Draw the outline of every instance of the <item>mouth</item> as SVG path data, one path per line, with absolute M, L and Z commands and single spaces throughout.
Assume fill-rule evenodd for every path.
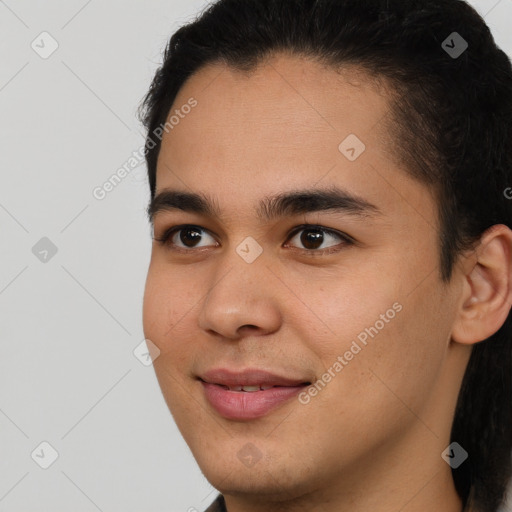
M 265 391 L 269 389 L 275 388 L 290 387 L 301 387 L 311 385 L 311 382 L 305 382 L 298 384 L 295 386 L 266 385 L 267 384 L 247 385 L 238 385 L 230 386 L 218 383 L 210 383 L 201 379 L 205 384 L 213 384 L 230 391 L 239 392 L 250 392 Z
M 239 372 L 223 369 L 216 369 L 205 373 L 198 379 L 202 386 L 206 400 L 217 413 L 226 419 L 242 421 L 252 420 L 265 416 L 295 396 L 303 389 L 311 384 L 310 380 L 282 376 L 257 369 L 249 369 Z

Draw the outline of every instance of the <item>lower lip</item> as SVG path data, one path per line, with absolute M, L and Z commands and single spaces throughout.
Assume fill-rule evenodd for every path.
M 249 420 L 258 418 L 264 416 L 280 405 L 298 394 L 307 385 L 284 387 L 274 387 L 269 389 L 252 392 L 236 391 L 232 391 L 218 385 L 201 381 L 207 399 L 214 409 L 222 416 L 228 419 L 235 420 Z

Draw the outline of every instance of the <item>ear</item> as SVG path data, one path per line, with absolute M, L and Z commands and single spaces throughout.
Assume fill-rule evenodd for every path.
M 463 271 L 463 286 L 460 307 L 452 331 L 452 337 L 453 341 L 464 344 L 473 344 L 487 339 L 500 329 L 509 314 L 512 303 L 512 231 L 502 223 L 491 227 L 484 232 L 476 248 L 465 260 L 462 265 Z

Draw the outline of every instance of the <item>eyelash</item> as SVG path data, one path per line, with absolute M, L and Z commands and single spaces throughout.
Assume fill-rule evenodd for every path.
M 307 256 L 323 256 L 341 251 L 346 246 L 350 246 L 355 244 L 355 240 L 343 233 L 317 225 L 309 224 L 303 224 L 295 228 L 288 236 L 287 240 L 293 237 L 300 232 L 309 230 L 314 231 L 319 231 L 339 238 L 343 241 L 341 249 L 338 245 L 321 250 L 315 249 L 296 249 Z M 200 250 L 206 248 L 190 248 L 186 249 L 181 247 L 177 247 L 170 241 L 175 234 L 183 230 L 192 229 L 202 232 L 208 232 L 208 230 L 199 226 L 193 225 L 181 225 L 179 226 L 174 226 L 166 230 L 160 238 L 154 237 L 154 240 L 158 242 L 163 246 L 167 246 L 169 250 L 190 254 L 195 250 Z

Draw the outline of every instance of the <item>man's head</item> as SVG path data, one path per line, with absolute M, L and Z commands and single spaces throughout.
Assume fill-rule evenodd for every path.
M 494 44 L 489 31 L 473 9 L 461 1 L 356 1 L 226 0 L 215 3 L 199 20 L 179 30 L 172 38 L 146 101 L 147 157 L 155 238 L 144 303 L 144 333 L 161 351 L 153 365 L 170 410 L 207 479 L 222 492 L 245 500 L 298 501 L 309 495 L 313 504 L 349 495 L 357 503 L 360 486 L 396 485 L 399 504 L 408 501 L 402 475 L 410 473 L 412 485 L 452 471 L 441 458 L 441 451 L 455 440 L 470 454 L 467 462 L 452 472 L 460 499 L 495 508 L 510 474 L 511 401 L 510 396 L 510 299 L 511 204 L 503 193 L 512 177 L 512 71 L 509 60 Z M 230 396 L 238 391 L 218 391 L 225 376 L 211 371 L 260 369 L 307 385 L 268 411 L 251 396 L 245 411 L 236 412 Z M 390 467 L 390 462 L 406 451 L 410 458 Z M 261 402 L 277 400 L 266 389 Z

